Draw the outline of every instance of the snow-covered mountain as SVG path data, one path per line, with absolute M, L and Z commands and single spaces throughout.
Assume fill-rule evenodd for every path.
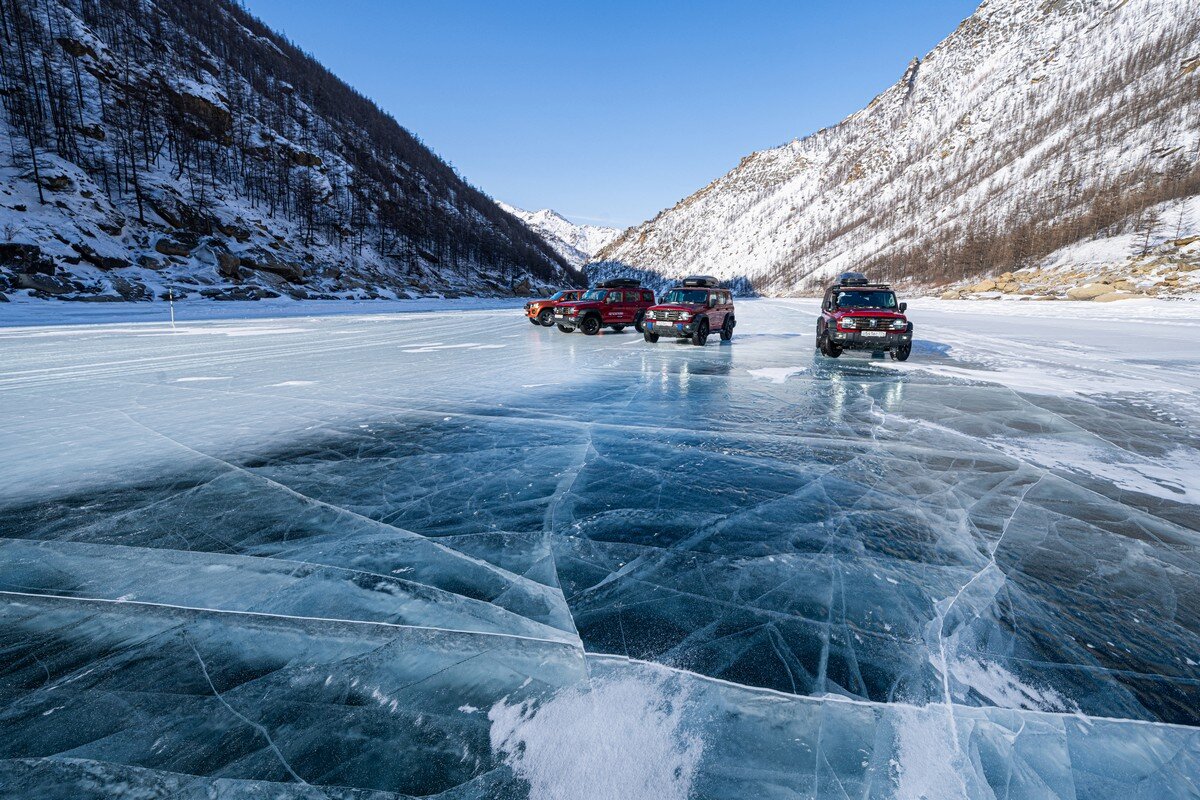
M 879 277 L 932 283 L 1016 268 L 1083 239 L 1148 224 L 1140 212 L 1156 204 L 1200 193 L 1200 17 L 1194 0 L 989 0 L 923 59 L 913 59 L 896 83 L 842 123 L 779 147 L 750 154 L 733 170 L 644 224 L 630 228 L 588 267 L 591 276 L 646 270 L 669 276 L 705 271 L 727 279 L 748 277 L 761 292 L 781 293 L 812 288 L 819 280 L 846 269 L 863 269 Z
M 0 301 L 13 292 L 66 299 L 147 299 L 167 293 L 231 299 L 282 295 L 377 297 L 454 293 L 503 294 L 580 283 L 583 277 L 537 235 L 503 212 L 389 116 L 231 0 L 106 0 L 100 3 L 59 0 L 14 0 L 1 7 L 6 38 L 0 54 L 4 114 L 0 122 Z
M 521 221 L 544 239 L 573 267 L 581 267 L 607 245 L 620 236 L 621 230 L 616 228 L 575 224 L 551 209 L 543 209 L 533 213 L 497 200 L 498 206 Z

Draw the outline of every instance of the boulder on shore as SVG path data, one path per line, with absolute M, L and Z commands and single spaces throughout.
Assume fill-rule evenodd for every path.
M 1111 285 L 1099 283 L 1094 283 L 1068 289 L 1066 294 L 1069 299 L 1082 301 L 1091 300 L 1102 295 L 1112 293 L 1114 288 Z

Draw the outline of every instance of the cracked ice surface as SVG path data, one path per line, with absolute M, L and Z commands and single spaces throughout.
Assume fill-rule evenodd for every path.
M 157 323 L 0 329 L 0 730 L 0 786 L 9 797 L 193 796 L 378 797 L 1191 797 L 1200 791 L 1200 463 L 1198 358 L 1186 344 L 1200 326 L 1188 304 L 1124 305 L 1094 320 L 1085 304 L 915 304 L 919 344 L 907 365 L 847 356 L 833 363 L 812 357 L 813 302 L 742 302 L 733 344 L 647 346 L 630 332 L 587 337 L 528 326 L 514 310 L 186 322 L 183 335 Z

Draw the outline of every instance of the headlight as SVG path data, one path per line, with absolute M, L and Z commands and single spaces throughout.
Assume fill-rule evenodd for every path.
M 566 313 L 570 316 L 574 316 L 578 314 L 579 313 L 578 309 L 572 308 Z
M 682 312 L 678 318 L 682 321 L 686 321 L 691 320 L 692 314 L 688 312 Z
M 652 310 L 646 311 L 645 317 L 652 320 L 656 319 L 656 313 Z
M 895 330 L 904 330 L 907 326 L 907 321 L 902 319 L 897 319 L 892 321 L 891 328 Z
M 852 329 L 857 327 L 857 319 L 852 317 L 847 317 L 839 321 L 838 325 L 843 328 Z

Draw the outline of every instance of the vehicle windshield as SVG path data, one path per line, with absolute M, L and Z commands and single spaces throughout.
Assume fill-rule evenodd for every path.
M 662 303 L 667 304 L 704 304 L 707 300 L 707 291 L 702 289 L 672 289 L 662 298 Z
M 838 308 L 870 308 L 895 309 L 897 305 L 895 293 L 890 291 L 874 290 L 876 291 L 838 291 L 836 301 Z
M 563 291 L 560 291 L 551 296 L 548 300 L 555 301 L 559 301 L 563 299 L 567 296 L 567 292 Z
M 594 301 L 603 300 L 607 294 L 607 290 L 601 289 L 593 289 L 588 291 L 582 296 L 581 300 L 589 300 Z

